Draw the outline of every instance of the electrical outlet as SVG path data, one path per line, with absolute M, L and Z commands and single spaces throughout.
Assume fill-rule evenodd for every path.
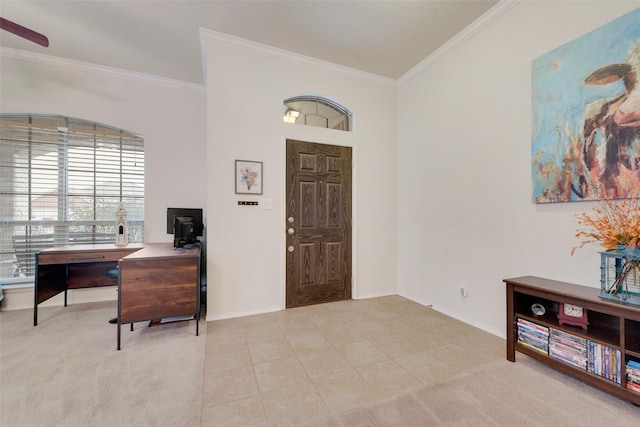
M 466 282 L 462 282 L 461 284 L 460 291 L 462 297 L 467 297 L 468 295 L 468 285 Z

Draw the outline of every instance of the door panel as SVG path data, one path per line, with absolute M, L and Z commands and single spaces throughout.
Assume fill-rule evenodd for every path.
M 351 299 L 351 204 L 352 172 L 351 148 L 290 140 L 287 140 L 287 262 L 286 307 L 292 307 L 346 299 Z

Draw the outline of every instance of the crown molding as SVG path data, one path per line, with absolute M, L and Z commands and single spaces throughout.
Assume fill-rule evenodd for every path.
M 426 58 L 419 63 L 398 79 L 398 86 L 401 86 L 411 80 L 449 54 L 457 47 L 500 17 L 523 0 L 502 0 L 482 15 Z
M 390 87 L 397 87 L 406 83 L 433 65 L 452 51 L 458 46 L 504 14 L 523 0 L 501 0 L 492 8 L 397 80 L 339 65 L 326 61 L 233 36 L 200 27 L 201 52 L 203 65 L 203 73 L 205 84 L 199 84 L 142 73 L 62 58 L 43 54 L 4 47 L 0 47 L 0 57 L 13 59 L 109 75 L 156 85 L 189 90 L 206 94 L 207 64 L 207 57 L 206 40 L 213 40 L 224 44 L 249 50 L 276 59 L 285 60 L 302 65 L 321 69 L 367 82 Z
M 53 66 L 62 67 L 81 71 L 98 73 L 141 82 L 173 88 L 184 89 L 197 92 L 206 93 L 206 88 L 204 85 L 142 73 L 77 61 L 48 55 L 16 49 L 4 47 L 0 47 L 0 57 L 36 63 Z
M 385 86 L 397 87 L 397 80 L 358 70 L 326 61 L 266 45 L 204 28 L 200 28 L 202 46 L 206 46 L 206 40 L 212 40 L 230 46 L 246 49 L 271 58 L 288 61 L 301 65 L 321 69 L 338 74 L 358 79 L 367 82 Z M 206 48 L 203 51 L 203 62 L 205 69 L 205 82 L 206 80 Z

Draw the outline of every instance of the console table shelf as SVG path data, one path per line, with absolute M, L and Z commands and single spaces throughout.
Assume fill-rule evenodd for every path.
M 506 319 L 507 339 L 507 359 L 515 363 L 517 351 L 594 386 L 640 405 L 640 392 L 631 389 L 627 384 L 627 365 L 640 362 L 640 307 L 600 298 L 598 289 L 532 276 L 505 279 L 507 307 Z M 560 323 L 558 319 L 561 304 L 569 304 L 581 307 L 587 312 L 587 329 Z M 544 315 L 535 315 L 532 311 L 532 304 L 541 304 L 545 309 Z M 597 368 L 593 366 L 596 355 L 603 358 L 598 360 Z M 559 348 L 562 355 L 566 358 L 558 357 Z M 601 368 L 607 372 L 598 372 Z M 566 345 L 570 342 L 579 344 Z

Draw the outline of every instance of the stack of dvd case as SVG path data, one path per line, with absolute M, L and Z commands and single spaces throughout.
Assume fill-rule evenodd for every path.
M 587 368 L 589 372 L 603 377 L 613 381 L 619 384 L 621 383 L 621 351 L 602 344 L 590 341 L 588 343 L 588 363 Z
M 556 359 L 574 366 L 586 370 L 587 364 L 587 340 L 570 334 L 554 328 L 550 328 L 549 337 L 549 355 Z
M 627 362 L 626 367 L 627 381 L 626 385 L 628 389 L 632 390 L 640 394 L 640 362 L 630 359 Z
M 521 318 L 517 318 L 518 334 L 518 342 L 526 347 L 541 353 L 547 355 L 549 350 L 549 328 Z

